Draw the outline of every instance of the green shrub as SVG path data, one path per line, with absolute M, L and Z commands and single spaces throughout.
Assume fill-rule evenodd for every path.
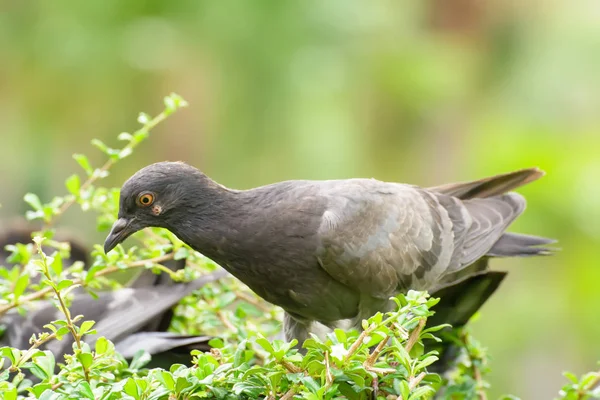
M 25 312 L 37 302 L 51 298 L 64 317 L 45 326 L 46 331 L 33 336 L 28 349 L 0 347 L 0 393 L 2 399 L 190 399 L 201 398 L 234 399 L 243 398 L 366 399 L 375 396 L 380 399 L 419 399 L 424 398 L 485 399 L 487 363 L 485 351 L 465 330 L 441 331 L 442 327 L 425 327 L 436 301 L 425 293 L 412 291 L 396 298 L 398 309 L 390 313 L 376 315 L 363 323 L 364 332 L 335 330 L 322 340 L 315 336 L 304 342 L 305 356 L 298 352 L 293 343 L 266 339 L 280 331 L 281 312 L 255 295 L 237 280 L 228 277 L 206 286 L 179 302 L 171 326 L 172 331 L 219 336 L 210 342 L 212 350 L 206 353 L 194 351 L 193 366 L 175 364 L 168 370 L 146 367 L 151 355 L 140 351 L 130 362 L 115 351 L 114 344 L 102 336 L 88 344 L 88 335 L 95 334 L 94 323 L 81 315 L 70 315 L 69 306 L 75 288 L 81 288 L 96 297 L 98 291 L 122 287 L 118 273 L 143 269 L 169 274 L 175 281 L 188 281 L 215 270 L 218 266 L 188 247 L 166 230 L 147 229 L 134 235 L 139 244 L 126 250 L 121 245 L 107 256 L 98 244 L 92 252 L 93 262 L 87 270 L 80 262 L 66 267 L 62 262 L 69 257 L 69 244 L 55 239 L 55 224 L 62 214 L 74 205 L 97 214 L 97 229 L 106 230 L 117 217 L 119 189 L 98 186 L 97 182 L 108 175 L 114 164 L 125 158 L 148 137 L 151 129 L 187 103 L 180 97 L 173 94 L 165 98 L 165 110 L 153 119 L 142 113 L 137 120 L 143 125 L 134 133 L 121 133 L 117 138 L 126 143 L 122 148 L 114 149 L 97 140 L 91 142 L 109 157 L 103 166 L 94 168 L 83 154 L 73 155 L 85 175 L 71 175 L 65 183 L 68 194 L 44 203 L 35 194 L 27 193 L 24 199 L 32 207 L 25 216 L 30 220 L 40 220 L 43 226 L 30 243 L 9 245 L 13 267 L 0 269 L 0 317 L 9 312 Z M 580 380 L 568 373 L 569 382 L 559 394 L 564 399 L 600 398 L 600 372 L 585 374 Z M 427 371 L 438 358 L 436 352 L 427 349 L 440 340 L 433 334 L 442 334 L 459 348 L 459 354 L 444 377 Z M 38 350 L 41 345 L 68 335 L 73 337 L 73 351 L 60 363 L 49 350 Z M 174 272 L 160 264 L 171 259 L 186 259 L 186 269 Z M 26 378 L 25 371 L 37 381 Z

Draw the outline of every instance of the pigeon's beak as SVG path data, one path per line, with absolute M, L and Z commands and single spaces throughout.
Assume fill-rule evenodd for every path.
M 104 245 L 104 250 L 106 254 L 113 249 L 117 245 L 125 240 L 125 239 L 136 231 L 135 229 L 132 229 L 132 220 L 125 218 L 119 218 L 113 225 L 111 230 L 106 239 Z

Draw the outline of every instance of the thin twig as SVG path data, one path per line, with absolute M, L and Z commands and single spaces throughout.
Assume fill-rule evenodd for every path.
M 298 373 L 303 372 L 303 370 L 290 362 L 285 360 L 281 360 L 280 362 L 289 372 L 294 373 Z
M 472 357 L 469 349 L 469 345 L 468 341 L 469 339 L 464 331 L 460 334 L 460 338 L 464 346 L 467 350 L 467 355 L 469 358 L 472 366 L 473 372 L 474 377 L 477 383 L 477 396 L 479 400 L 487 400 L 487 396 L 484 390 L 484 383 L 481 372 L 477 366 L 477 360 Z
M 226 328 L 232 331 L 237 331 L 237 327 L 230 321 L 229 320 L 222 311 L 218 310 L 220 311 L 216 311 L 216 315 Z
M 385 335 L 387 336 L 381 341 L 363 364 L 366 367 L 371 367 L 375 362 L 379 356 L 379 355 L 385 346 L 386 346 L 389 339 L 389 335 Z
M 80 192 L 86 189 L 105 174 L 120 158 L 109 158 L 99 170 L 95 170 L 81 186 L 80 188 Z M 74 204 L 77 202 L 77 197 L 73 196 L 71 199 L 62 204 L 58 211 L 54 215 L 53 219 L 47 222 L 45 226 L 46 229 L 50 228 L 59 218 L 65 212 Z M 170 113 L 163 111 L 143 126 L 138 132 L 148 132 L 168 117 Z M 124 147 L 121 151 L 127 151 L 126 149 L 132 150 L 140 143 L 132 141 Z
M 416 378 L 411 378 L 409 382 L 409 387 L 410 391 L 414 390 L 426 375 L 426 373 L 425 372 L 421 372 Z
M 397 370 L 393 368 L 386 368 L 370 367 L 366 367 L 367 370 L 373 372 L 374 372 L 380 375 L 384 375 L 393 373 L 397 372 Z
M 409 353 L 417 342 L 419 338 L 420 334 L 424 327 L 426 322 L 426 318 L 422 318 L 419 322 L 418 326 L 412 331 L 410 335 L 407 343 L 405 347 L 406 351 Z
M 95 277 L 107 275 L 124 269 L 143 267 L 149 263 L 160 263 L 172 259 L 174 256 L 173 252 L 165 255 L 149 259 L 133 261 L 124 268 L 113 266 L 108 267 L 96 273 Z M 50 287 L 45 288 L 25 296 L 20 297 L 18 302 L 5 305 L 0 307 L 0 317 L 10 310 L 22 304 L 23 304 L 40 299 L 51 293 L 54 290 Z M 80 279 L 75 279 L 73 282 L 74 285 L 84 285 L 84 280 Z
M 60 290 L 55 285 L 50 274 L 46 255 L 45 254 L 42 249 L 42 238 L 38 237 L 34 239 L 36 245 L 39 256 L 40 254 L 42 265 L 42 271 L 45 276 L 50 282 L 50 287 L 54 292 L 60 306 L 60 308 L 66 319 L 67 327 L 75 340 L 78 350 L 83 351 L 80 334 L 77 332 L 74 319 L 71 316 L 70 310 L 66 305 Z M 82 367 L 85 379 L 89 384 L 90 380 L 88 368 L 82 363 Z
M 38 347 L 47 342 L 56 338 L 56 333 L 53 333 L 40 340 L 35 340 L 31 347 L 19 358 L 17 365 L 11 366 L 9 370 L 13 372 L 21 365 L 25 362 L 29 360 L 33 354 L 34 354 Z
M 487 400 L 487 396 L 484 390 L 483 389 L 483 381 L 481 373 L 475 362 L 472 362 L 473 369 L 478 388 L 477 389 L 477 393 L 479 400 Z
M 582 400 L 586 397 L 587 393 L 586 392 L 593 390 L 599 383 L 600 385 L 600 371 L 596 372 L 596 376 L 585 388 L 578 390 L 578 395 L 577 400 Z
M 279 399 L 282 400 L 287 400 L 292 399 L 295 394 L 295 388 L 291 388 Z
M 329 356 L 329 352 L 327 350 L 325 353 L 326 377 L 326 386 L 327 388 L 331 387 L 334 378 L 333 377 L 330 366 Z
M 351 346 L 348 351 L 344 359 L 344 363 L 348 361 L 360 347 L 364 340 L 371 331 L 371 327 L 368 328 L 368 329 L 361 332 L 359 336 Z

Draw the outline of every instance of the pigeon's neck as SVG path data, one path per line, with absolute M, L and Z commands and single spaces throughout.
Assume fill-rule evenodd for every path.
M 233 273 L 251 273 L 252 266 L 278 263 L 281 257 L 296 257 L 295 252 L 309 255 L 315 246 L 314 237 L 317 231 L 324 205 L 317 202 L 315 197 L 307 198 L 290 183 L 275 184 L 243 191 L 232 190 L 207 180 L 201 189 L 191 190 L 194 201 L 190 200 L 185 203 L 190 206 L 179 210 L 169 229 L 188 245 L 216 262 Z
M 196 188 L 189 188 L 186 201 L 187 207 L 178 210 L 172 216 L 168 228 L 187 244 L 191 247 L 217 262 L 225 262 L 224 255 L 231 253 L 231 246 L 239 241 L 242 228 L 247 226 L 257 210 L 253 205 L 253 197 L 249 196 L 247 191 L 238 191 L 227 188 L 213 181 L 204 175 Z

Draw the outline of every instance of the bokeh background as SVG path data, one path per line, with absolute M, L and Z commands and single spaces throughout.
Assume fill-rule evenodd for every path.
M 496 1 L 461 0 L 377 1 L 198 1 L 6 1 L 0 2 L 0 213 L 4 221 L 24 212 L 23 194 L 31 190 L 46 200 L 65 192 L 63 180 L 79 168 L 70 155 L 85 152 L 98 165 L 104 158 L 89 142 L 98 137 L 116 148 L 118 132 L 135 130 L 138 111 L 155 114 L 162 109 L 162 97 L 173 90 L 191 103 L 153 131 L 151 139 L 114 169 L 106 184 L 117 186 L 143 165 L 160 160 L 183 160 L 195 165 L 221 183 L 239 189 L 294 178 L 318 179 L 364 177 L 429 185 L 476 178 L 535 165 L 547 170 L 547 177 L 521 190 L 529 199 L 528 211 L 513 226 L 514 230 L 559 238 L 563 251 L 555 257 L 520 260 L 495 260 L 494 268 L 510 270 L 510 275 L 473 325 L 475 336 L 488 347 L 492 358 L 492 398 L 507 392 L 529 399 L 553 398 L 562 384 L 561 372 L 595 370 L 600 356 L 600 89 L 600 3 L 594 0 Z M 71 209 L 60 223 L 79 233 L 90 244 L 102 241 L 105 232 L 95 232 L 94 217 Z

